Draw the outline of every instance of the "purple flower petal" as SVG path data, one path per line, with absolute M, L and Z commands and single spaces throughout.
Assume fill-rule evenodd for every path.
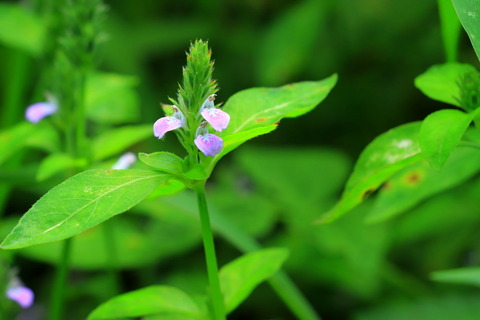
M 223 147 L 223 140 L 219 137 L 213 134 L 208 134 L 208 133 L 204 135 L 200 135 L 196 137 L 195 141 L 194 141 L 199 150 L 203 152 L 205 156 L 214 156 L 217 154 L 219 154 Z
M 25 115 L 26 119 L 30 122 L 34 123 L 38 123 L 39 121 L 45 117 L 50 115 L 56 112 L 58 108 L 56 104 L 49 102 L 40 102 L 29 106 L 26 110 Z
M 221 131 L 227 128 L 229 124 L 230 120 L 230 116 L 225 112 L 219 109 L 215 108 L 206 108 L 208 109 L 204 109 L 201 113 L 204 119 L 209 122 L 212 127 L 217 131 Z
M 128 153 L 123 154 L 112 167 L 113 170 L 121 170 L 130 168 L 136 161 L 137 159 L 134 153 L 130 152 L 126 152 Z
M 159 138 L 158 139 L 164 138 L 163 137 L 166 132 L 174 130 L 180 128 L 182 125 L 182 121 L 174 117 L 162 117 L 155 122 L 153 128 L 154 136 Z
M 12 300 L 18 303 L 21 307 L 26 308 L 30 307 L 33 303 L 34 299 L 34 295 L 33 291 L 29 288 L 24 286 L 16 286 L 9 288 L 7 291 L 7 297 Z

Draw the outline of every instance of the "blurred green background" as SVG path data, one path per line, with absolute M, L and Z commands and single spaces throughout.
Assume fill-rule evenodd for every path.
M 372 207 L 369 201 L 339 221 L 327 226 L 314 226 L 310 223 L 335 203 L 358 154 L 374 137 L 397 125 L 422 119 L 428 114 L 445 106 L 422 95 L 413 85 L 413 79 L 432 65 L 445 62 L 436 1 L 356 0 L 253 0 L 239 1 L 117 0 L 106 2 L 109 9 L 104 25 L 106 38 L 98 54 L 98 70 L 134 76 L 140 109 L 134 123 L 150 124 L 163 115 L 160 105 L 175 95 L 189 43 L 196 39 L 208 39 L 215 61 L 215 77 L 219 83 L 218 102 L 223 102 L 236 92 L 250 87 L 275 86 L 306 80 L 320 80 L 334 73 L 339 75 L 338 84 L 321 105 L 301 118 L 284 120 L 273 133 L 257 138 L 220 162 L 207 192 L 213 209 L 231 219 L 234 224 L 266 246 L 284 245 L 292 251 L 286 269 L 324 319 L 475 319 L 480 311 L 477 289 L 436 284 L 429 280 L 429 272 L 479 263 L 478 228 L 478 182 L 474 181 L 435 197 L 405 215 L 388 222 L 370 225 L 364 223 L 363 216 Z M 137 255 L 124 253 L 121 290 L 131 290 L 154 283 L 165 283 L 200 292 L 205 284 L 203 260 L 197 225 L 188 208 L 179 208 L 174 204 L 190 202 L 182 195 L 143 203 L 136 212 L 112 219 L 121 234 L 119 241 Z M 0 91 L 3 101 L 17 104 L 17 113 L 1 120 L 4 128 L 23 119 L 24 107 L 42 99 L 45 77 L 42 71 L 48 63 L 48 57 L 34 57 L 7 45 L 0 45 Z M 94 254 L 87 250 L 73 264 L 78 270 L 71 276 L 70 302 L 82 315 L 109 298 L 114 290 L 102 276 Z M 48 287 L 55 258 L 48 255 L 50 248 L 25 249 L 16 261 L 26 282 L 36 289 L 47 288 L 45 293 L 39 292 L 40 301 L 48 301 Z M 269 286 L 263 284 L 230 318 L 235 319 L 293 319 Z M 58 181 L 48 181 L 43 184 L 16 186 L 7 203 L 6 212 L 14 221 L 34 203 L 39 196 Z M 145 152 L 180 149 L 173 135 L 160 142 L 152 136 L 130 151 Z M 220 232 L 218 247 L 221 265 L 241 254 Z M 462 32 L 459 55 L 461 61 L 477 65 L 477 60 L 466 35 Z M 9 94 L 18 73 L 29 79 L 13 102 Z M 26 157 L 25 166 L 33 164 L 44 155 L 36 151 Z M 96 236 L 93 230 L 82 245 L 89 249 Z M 134 224 L 139 230 L 128 230 Z

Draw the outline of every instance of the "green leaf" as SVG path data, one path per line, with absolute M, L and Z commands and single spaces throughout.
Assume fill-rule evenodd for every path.
M 0 133 L 0 165 L 6 161 L 26 144 L 30 136 L 34 134 L 35 130 L 35 126 L 29 123 L 24 122 L 1 132 Z
M 17 4 L 13 4 L 0 3 L 0 42 L 3 42 L 5 45 L 24 50 L 34 55 L 38 55 L 42 52 L 46 33 L 46 26 L 41 19 L 25 7 Z
M 149 137 L 153 137 L 152 129 L 152 125 L 141 125 L 137 126 L 125 126 L 107 131 L 94 139 L 92 148 L 94 160 L 98 161 L 117 154 L 125 150 L 135 144 Z
M 463 26 L 469 37 L 478 58 L 480 59 L 480 16 L 479 5 L 478 0 L 451 0 L 454 6 L 458 16 Z
M 95 170 L 83 172 L 65 181 L 52 189 L 32 206 L 0 246 L 5 249 L 11 249 L 18 248 L 65 239 L 88 229 L 115 215 L 123 212 L 129 209 L 149 195 L 156 187 L 166 181 L 170 176 L 147 170 Z
M 171 314 L 183 315 L 195 319 L 205 319 L 205 316 L 202 315 L 200 309 L 190 297 L 184 292 L 174 287 L 162 286 L 151 286 L 145 288 L 123 294 L 113 298 L 99 306 L 88 315 L 88 320 L 92 320 L 115 319 L 123 317 L 137 317 L 164 313 L 168 315 Z
M 418 137 L 421 123 L 417 122 L 413 122 L 395 128 L 379 136 L 367 146 L 361 154 L 350 177 L 340 200 L 334 207 L 321 218 L 318 222 L 331 222 L 346 213 L 364 200 L 369 194 L 373 192 L 398 171 L 420 159 L 420 149 L 418 143 Z
M 61 150 L 61 145 L 60 138 L 58 132 L 50 123 L 43 121 L 34 125 L 34 134 L 30 134 L 26 142 L 26 146 L 43 150 L 49 153 L 60 152 Z
M 288 255 L 288 250 L 281 248 L 273 248 L 269 249 L 264 249 L 251 253 L 249 253 L 233 261 L 222 267 L 219 273 L 220 284 L 224 295 L 224 301 L 227 312 L 231 312 L 253 291 L 255 287 L 278 271 Z
M 324 100 L 337 81 L 337 76 L 333 75 L 323 80 L 314 82 L 303 82 L 291 84 L 275 88 L 252 88 L 241 91 L 233 95 L 226 103 L 223 110 L 230 114 L 231 120 L 228 128 L 222 132 L 222 137 L 227 137 L 228 135 L 276 124 L 283 118 L 291 118 L 300 116 L 310 111 L 322 101 Z
M 325 20 L 326 12 L 326 3 L 322 1 L 303 1 L 297 3 L 287 10 L 268 29 L 263 41 L 260 41 L 256 52 L 258 52 L 258 75 L 262 83 L 270 85 L 276 85 L 287 82 L 290 78 L 311 63 L 310 56 L 315 45 L 319 38 L 319 33 Z
M 169 179 L 169 180 L 162 184 L 153 191 L 147 198 L 147 199 L 151 199 L 159 197 L 168 196 L 175 194 L 185 189 L 186 188 L 185 184 L 177 180 L 173 179 Z
M 461 284 L 472 285 L 480 287 L 480 267 L 469 267 L 467 268 L 463 268 L 441 271 L 433 272 L 431 275 L 431 279 L 439 282 L 443 282 L 457 284 Z
M 51 177 L 56 174 L 69 169 L 79 168 L 87 166 L 87 161 L 84 159 L 76 159 L 66 154 L 62 153 L 55 153 L 51 154 L 42 160 L 36 175 L 36 180 L 42 181 Z
M 149 166 L 154 168 L 157 170 L 173 174 L 181 174 L 183 171 L 183 160 L 175 154 L 167 152 L 158 152 L 150 154 L 140 153 L 138 158 L 144 163 Z
M 466 113 L 459 110 L 449 109 L 443 109 L 428 115 L 422 123 L 420 131 L 419 142 L 423 158 L 427 160 L 432 167 L 439 169 L 444 165 L 453 150 L 457 145 L 473 119 L 472 115 Z
M 475 72 L 476 70 L 474 67 L 468 64 L 452 63 L 445 63 L 447 64 L 436 65 L 432 66 L 424 73 L 415 78 L 415 86 L 423 92 L 427 96 L 432 99 L 460 107 L 460 91 L 458 83 L 466 72 Z
M 393 217 L 409 209 L 428 197 L 453 187 L 467 180 L 480 171 L 480 151 L 470 148 L 457 148 L 451 155 L 451 157 L 440 171 L 433 168 L 423 161 L 413 164 L 400 171 L 387 181 L 384 186 L 379 191 L 372 209 L 367 217 L 367 221 L 372 222 L 379 222 Z
M 139 99 L 137 94 L 134 89 L 138 82 L 137 78 L 118 74 L 108 73 L 94 73 L 87 78 L 85 103 L 87 111 L 88 118 L 98 123 L 107 125 L 129 123 L 137 121 L 139 117 L 138 104 L 139 106 Z

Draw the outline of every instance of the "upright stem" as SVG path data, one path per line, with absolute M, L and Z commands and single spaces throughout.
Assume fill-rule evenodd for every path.
M 199 182 L 195 187 L 195 189 L 200 217 L 205 254 L 208 277 L 210 288 L 210 294 L 212 305 L 212 309 L 214 320 L 226 320 L 224 309 L 223 298 L 221 291 L 218 274 L 218 268 L 214 244 L 213 234 L 212 233 L 206 199 L 205 194 L 205 182 Z
M 69 262 L 71 245 L 72 239 L 70 238 L 62 241 L 62 250 L 60 263 L 56 271 L 54 286 L 52 294 L 52 298 L 51 309 L 49 320 L 59 320 L 63 319 L 63 315 L 65 296 L 65 291 L 66 285 L 69 266 Z

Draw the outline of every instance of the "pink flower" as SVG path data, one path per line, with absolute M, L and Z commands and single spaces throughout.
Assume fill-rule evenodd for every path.
M 45 117 L 46 117 L 56 112 L 58 108 L 56 103 L 51 102 L 38 102 L 27 107 L 25 114 L 26 119 L 30 122 L 35 123 L 37 123 Z
M 201 113 L 204 119 L 210 123 L 210 124 L 215 130 L 220 132 L 228 127 L 230 119 L 230 116 L 225 112 L 219 109 L 215 108 L 211 107 L 213 108 L 208 108 L 204 109 Z
M 33 303 L 34 299 L 34 295 L 33 291 L 29 288 L 22 285 L 18 282 L 14 281 L 14 285 L 8 288 L 7 292 L 7 296 L 9 299 L 14 301 L 18 303 L 22 308 L 26 308 L 30 307 Z
M 214 102 L 216 95 L 212 94 L 205 100 L 200 109 L 200 112 L 203 117 L 215 130 L 220 132 L 228 127 L 230 120 L 230 116 L 225 112 L 221 110 L 214 107 Z
M 170 131 L 186 126 L 185 119 L 182 112 L 175 106 L 171 106 L 174 111 L 173 116 L 163 117 L 157 120 L 154 124 L 153 128 L 154 136 L 160 139 L 164 136 L 166 132 Z
M 219 137 L 213 134 L 208 133 L 204 135 L 198 135 L 194 141 L 199 150 L 203 152 L 205 156 L 214 156 L 217 154 L 219 154 L 223 147 L 223 140 Z

